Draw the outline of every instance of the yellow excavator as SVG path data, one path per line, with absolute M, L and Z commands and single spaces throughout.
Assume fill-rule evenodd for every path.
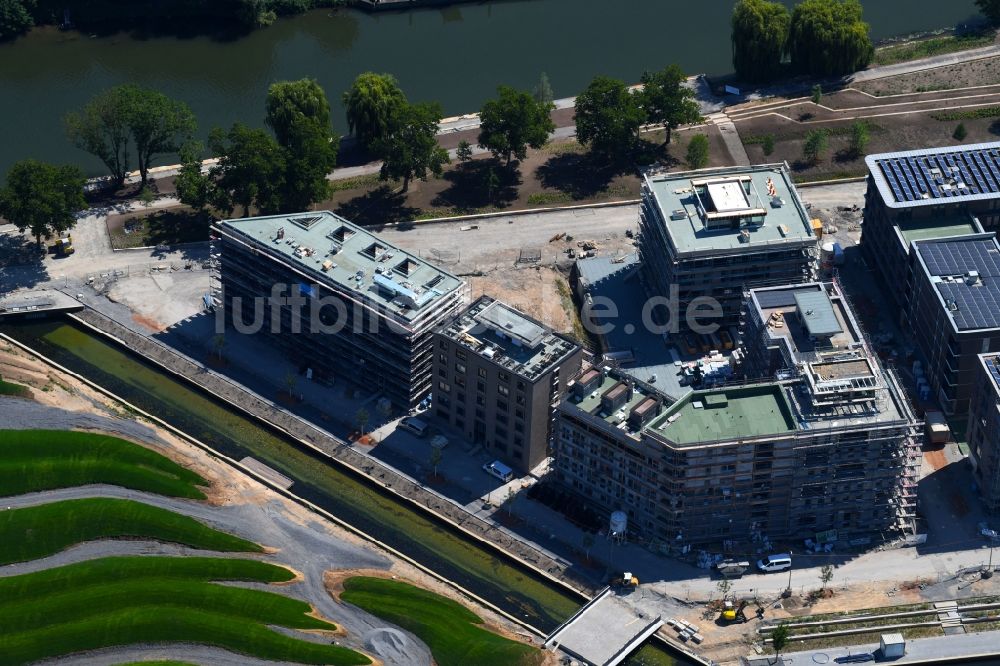
M 625 572 L 620 576 L 614 577 L 610 582 L 613 587 L 629 589 L 638 587 L 639 583 L 639 579 L 630 572 Z
M 737 622 L 744 623 L 748 621 L 744 611 L 749 602 L 745 600 L 740 601 L 738 606 L 734 604 L 734 600 L 725 600 L 720 617 L 721 622 L 733 623 Z

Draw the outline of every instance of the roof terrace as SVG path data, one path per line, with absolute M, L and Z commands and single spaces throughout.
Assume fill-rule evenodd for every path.
M 773 340 L 784 340 L 795 361 L 802 361 L 819 352 L 851 349 L 861 345 L 861 334 L 845 300 L 833 284 L 811 283 L 802 285 L 762 288 L 750 290 L 750 303 L 757 311 L 761 321 L 765 322 L 768 333 Z
M 747 167 L 729 167 L 645 177 L 645 186 L 653 197 L 665 223 L 668 236 L 678 253 L 710 252 L 723 253 L 761 245 L 791 243 L 815 243 L 816 239 L 807 213 L 794 187 L 785 164 L 773 164 Z
M 308 274 L 319 283 L 362 296 L 405 320 L 414 320 L 432 304 L 463 285 L 462 280 L 395 246 L 391 245 L 377 236 L 329 211 L 311 211 L 299 214 L 256 217 L 221 221 L 217 223 L 218 230 L 251 245 L 264 253 Z
M 553 367 L 557 366 L 570 354 L 579 348 L 576 343 L 555 333 L 550 329 L 508 305 L 484 295 L 475 301 L 454 320 L 441 329 L 440 333 L 455 341 L 479 355 L 490 360 L 529 381 L 534 381 Z
M 680 400 L 649 425 L 650 431 L 672 443 L 680 446 L 711 442 L 785 434 L 795 431 L 797 427 L 790 405 L 780 384 L 772 383 L 693 392 Z
M 898 224 L 899 233 L 907 249 L 911 247 L 913 242 L 917 241 L 930 240 L 972 234 L 982 233 L 982 229 L 975 218 L 966 214 L 936 216 L 930 220 L 906 221 Z

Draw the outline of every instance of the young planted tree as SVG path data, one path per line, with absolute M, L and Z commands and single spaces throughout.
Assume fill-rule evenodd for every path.
M 539 149 L 545 144 L 549 136 L 556 128 L 549 114 L 554 107 L 551 103 L 539 103 L 530 93 L 505 86 L 501 86 L 497 89 L 498 97 L 485 103 L 480 112 L 480 132 L 478 138 L 479 146 L 490 151 L 497 158 L 505 158 L 508 168 L 515 156 L 519 161 L 525 159 L 528 147 Z
M 402 191 L 406 193 L 412 178 L 423 178 L 430 172 L 435 175 L 441 175 L 444 165 L 450 161 L 447 151 L 437 144 L 437 128 L 443 113 L 438 103 L 420 103 L 400 105 L 394 112 L 387 134 L 375 141 L 374 150 L 383 161 L 379 177 L 384 180 L 403 179 Z
M 585 556 L 589 563 L 590 557 L 590 552 L 595 544 L 595 539 L 594 535 L 590 532 L 584 532 L 582 539 L 582 545 L 585 551 Z
M 250 128 L 241 124 L 234 124 L 227 133 L 216 127 L 209 136 L 209 149 L 219 158 L 210 173 L 215 184 L 212 204 L 230 214 L 237 205 L 242 207 L 244 216 L 249 216 L 251 205 L 263 213 L 275 212 L 281 208 L 280 192 L 283 188 L 286 169 L 285 153 L 273 138 L 263 130 Z
M 736 72 L 741 79 L 753 82 L 761 82 L 771 80 L 779 75 L 781 62 L 786 49 L 791 18 L 788 10 L 783 3 L 764 0 L 738 0 L 734 8 L 731 22 L 732 36 L 733 66 Z
M 40 251 L 42 238 L 71 229 L 76 223 L 76 212 L 86 207 L 83 191 L 85 177 L 78 167 L 66 165 L 58 166 L 32 160 L 23 160 L 14 164 L 8 172 L 5 186 L 0 191 L 0 215 L 22 231 L 28 230 L 33 235 Z
M 359 436 L 363 438 L 367 433 L 367 428 L 370 421 L 370 415 L 366 409 L 360 408 L 355 415 L 355 424 L 359 432 Z
M 201 157 L 203 150 L 202 143 L 195 141 L 189 141 L 182 146 L 179 152 L 181 160 L 181 165 L 175 183 L 178 199 L 199 213 L 203 213 L 215 196 L 213 179 L 203 171 Z
M 129 163 L 129 101 L 126 89 L 120 86 L 105 91 L 92 98 L 80 111 L 69 113 L 65 119 L 66 132 L 71 142 L 77 147 L 99 158 L 109 170 L 117 187 L 121 187 L 125 181 Z
M 863 10 L 860 0 L 804 0 L 793 9 L 789 33 L 788 46 L 793 66 L 800 72 L 814 76 L 824 77 L 848 74 L 867 67 L 874 55 L 874 49 L 869 36 L 869 25 L 862 20 Z
M 768 134 L 763 137 L 762 143 L 761 143 L 763 152 L 765 156 L 769 156 L 773 153 L 775 145 L 775 140 L 773 135 Z
M 438 475 L 438 467 L 442 460 L 443 456 L 443 452 L 441 447 L 431 445 L 431 448 L 429 461 L 433 469 L 433 474 L 436 478 Z
M 294 391 L 296 387 L 297 381 L 297 376 L 291 372 L 287 372 L 284 379 L 286 390 L 290 398 L 294 398 Z
M 964 124 L 964 122 L 960 122 L 956 127 L 953 133 L 953 138 L 959 141 L 964 141 L 967 136 L 967 130 Z
M 541 104 L 552 104 L 554 100 L 554 94 L 548 77 L 546 73 L 542 72 L 538 83 L 533 90 L 533 96 L 536 101 Z
M 849 148 L 852 155 L 856 157 L 862 156 L 865 152 L 870 139 L 868 126 L 866 122 L 862 121 L 857 121 L 851 125 L 850 145 Z
M 816 84 L 812 87 L 811 96 L 811 100 L 814 104 L 818 105 L 821 101 L 823 96 L 823 90 L 821 84 Z
M 670 143 L 673 130 L 682 125 L 696 123 L 702 119 L 694 90 L 686 85 L 686 77 L 680 67 L 672 64 L 657 72 L 644 72 L 641 79 L 643 86 L 641 100 L 647 122 L 663 124 L 665 131 L 664 146 Z
M 696 134 L 691 139 L 688 145 L 686 159 L 689 166 L 694 169 L 704 168 L 708 164 L 709 154 L 709 144 L 707 136 L 703 134 Z
M 807 133 L 803 147 L 803 155 L 808 162 L 814 165 L 819 163 L 826 151 L 828 146 L 828 134 L 826 130 L 822 129 L 817 129 Z
M 716 586 L 723 600 L 724 600 L 731 590 L 732 588 L 732 582 L 729 580 L 724 578 L 718 582 Z
M 223 359 L 223 351 L 226 345 L 226 339 L 224 334 L 218 334 L 213 337 L 212 342 L 213 349 L 220 361 Z
M 598 75 L 576 99 L 575 122 L 578 141 L 603 157 L 613 161 L 619 161 L 630 154 L 637 141 L 639 127 L 645 122 L 646 116 L 641 104 L 639 95 L 633 94 L 622 81 Z
M 832 565 L 827 564 L 821 567 L 819 577 L 822 585 L 822 589 L 825 589 L 832 580 L 834 575 L 834 570 Z
M 156 197 L 152 189 L 147 184 L 140 189 L 138 194 L 138 198 L 143 207 L 147 209 L 150 208 L 155 201 Z
M 323 90 L 315 80 L 306 78 L 296 81 L 286 81 L 272 84 L 267 94 L 265 123 L 272 131 L 285 156 L 285 168 L 280 207 L 284 211 L 305 210 L 314 203 L 326 199 L 330 193 L 330 185 L 327 176 L 336 164 L 339 142 L 332 132 L 329 104 Z
M 390 122 L 397 107 L 406 104 L 407 100 L 394 77 L 388 74 L 379 74 L 371 72 L 364 72 L 357 77 L 349 90 L 343 93 L 343 103 L 345 108 L 349 130 L 365 148 L 371 148 L 375 141 L 386 136 L 390 128 Z
M 775 664 L 779 660 L 781 651 L 782 652 L 788 644 L 789 630 L 786 624 L 781 624 L 772 631 L 770 636 L 775 657 Z
M 471 145 L 469 142 L 463 139 L 459 143 L 456 150 L 456 156 L 462 163 L 470 161 L 473 155 Z

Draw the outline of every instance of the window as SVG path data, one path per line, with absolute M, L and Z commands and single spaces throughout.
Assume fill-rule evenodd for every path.
M 484 410 L 481 409 L 477 407 L 475 410 L 475 414 L 476 418 L 481 420 L 485 419 Z
M 509 407 L 507 402 L 503 400 L 498 399 L 496 404 L 498 409 L 504 412 L 507 412 Z
M 476 398 L 476 404 L 481 406 L 485 406 L 485 397 L 482 395 L 477 395 Z
M 524 431 L 524 427 L 523 423 L 517 422 L 515 422 L 514 429 L 518 432 L 522 432 Z
M 501 426 L 497 426 L 495 430 L 496 435 L 499 440 L 505 440 L 507 437 L 507 430 Z
M 456 370 L 460 373 L 465 374 L 466 372 L 466 368 L 465 364 L 460 362 L 456 362 L 455 367 Z
M 506 415 L 501 414 L 497 414 L 496 417 L 496 421 L 501 424 L 506 425 L 508 422 Z
M 465 381 L 464 377 L 463 377 L 456 375 L 454 379 L 456 385 L 460 387 L 465 387 Z
M 442 364 L 446 364 L 447 362 L 447 354 L 441 353 L 439 355 L 439 359 Z
M 449 346 L 448 341 L 444 339 L 440 339 L 439 342 L 439 348 L 443 350 L 448 350 Z
M 487 372 L 485 368 L 480 368 L 479 367 L 478 372 L 479 377 L 483 378 L 487 378 Z
M 461 405 L 456 405 L 455 412 L 457 416 L 464 416 L 465 414 L 465 410 L 463 406 Z
M 525 388 L 525 384 L 523 381 L 519 380 L 516 385 L 518 390 L 523 391 Z
M 481 381 L 477 381 L 477 390 L 484 393 L 486 391 L 486 387 L 485 383 Z
M 466 352 L 460 349 L 456 349 L 455 354 L 455 355 L 458 360 L 465 361 L 467 360 L 467 356 Z
M 440 367 L 439 366 L 438 371 L 439 376 L 443 378 L 447 378 L 448 374 L 445 368 L 444 367 Z
M 498 376 L 499 376 L 500 381 L 507 382 L 509 381 L 510 377 L 508 373 L 506 372 L 501 371 Z
M 502 385 L 498 385 L 498 391 L 500 395 L 507 396 L 509 395 L 509 390 L 507 386 Z
M 519 435 L 515 435 L 513 439 L 513 442 L 516 450 L 517 447 L 521 447 L 523 444 L 523 438 Z
M 524 419 L 525 415 L 524 410 L 520 408 L 516 408 L 515 411 L 515 416 L 520 419 Z
M 445 382 L 441 381 L 438 385 L 439 389 L 444 392 L 447 393 L 451 391 L 451 388 L 449 384 Z
M 523 395 L 518 395 L 516 398 L 516 403 L 519 405 L 524 406 L 525 404 L 525 399 Z
M 444 407 L 448 406 L 450 403 L 450 398 L 446 395 L 441 395 L 439 396 L 435 396 L 434 400 L 441 406 Z

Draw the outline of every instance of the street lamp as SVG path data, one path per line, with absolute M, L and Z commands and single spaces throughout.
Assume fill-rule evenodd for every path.
M 981 579 L 988 579 L 992 577 L 993 574 L 992 565 L 993 545 L 991 542 L 990 548 L 989 563 L 985 570 L 981 574 Z
M 791 583 L 792 573 L 792 569 L 793 568 L 789 567 L 789 574 L 788 585 L 786 589 L 781 596 L 784 598 L 789 598 L 792 593 Z M 793 552 L 789 551 L 789 556 L 791 556 Z

